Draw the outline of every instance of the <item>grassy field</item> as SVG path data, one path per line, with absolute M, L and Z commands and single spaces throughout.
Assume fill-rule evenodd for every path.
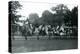
M 67 40 L 63 39 L 65 40 L 59 40 L 61 39 L 57 40 L 12 40 L 12 51 L 13 53 L 17 53 L 20 52 L 18 53 L 23 52 L 27 52 L 40 51 L 44 51 L 53 50 L 57 50 L 70 49 L 76 49 L 78 44 L 77 41 L 77 39 Z

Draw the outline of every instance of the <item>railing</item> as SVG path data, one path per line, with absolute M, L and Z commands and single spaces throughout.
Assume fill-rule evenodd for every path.
M 58 39 L 56 40 L 61 39 L 77 39 L 79 37 L 75 36 L 25 36 L 27 37 L 23 36 L 11 36 L 11 39 L 14 40 L 51 40 Z

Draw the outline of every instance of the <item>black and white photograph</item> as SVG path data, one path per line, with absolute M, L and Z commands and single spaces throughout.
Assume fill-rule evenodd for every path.
M 78 5 L 74 4 L 61 4 L 55 3 L 41 2 L 37 2 L 21 1 L 9 1 L 8 3 L 8 7 L 9 29 L 9 44 L 8 49 L 10 53 L 23 53 L 32 52 L 47 51 L 63 50 L 74 49 L 78 49 Z

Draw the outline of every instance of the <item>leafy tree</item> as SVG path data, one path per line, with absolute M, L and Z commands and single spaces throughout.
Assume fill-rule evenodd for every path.
M 64 14 L 65 18 L 64 19 L 66 25 L 69 26 L 78 26 L 78 7 L 74 7 L 71 12 L 70 10 L 66 11 L 68 12 Z
M 37 13 L 31 13 L 29 16 L 29 20 L 28 18 L 29 22 L 30 23 L 36 25 L 38 25 L 38 21 L 36 21 L 40 18 L 39 17 Z
M 21 17 L 21 15 L 16 15 L 17 11 L 15 10 L 20 9 L 21 9 L 22 5 L 19 5 L 21 4 L 17 1 L 10 1 L 9 4 L 9 19 L 11 20 L 11 24 L 15 24 L 15 21 L 18 21 L 19 17 Z
M 44 24 L 48 24 L 55 25 L 56 24 L 61 25 L 64 21 L 64 15 L 67 11 L 68 10 L 67 6 L 64 5 L 64 4 L 60 4 L 55 7 L 52 7 L 51 9 L 54 13 L 54 11 L 57 13 L 54 14 L 51 12 L 47 10 L 46 10 L 42 13 L 42 17 Z
M 74 7 L 72 10 L 71 17 L 72 15 L 72 26 L 78 26 L 78 7 Z
M 65 19 L 64 14 L 69 10 L 66 5 L 62 4 L 60 4 L 55 7 L 52 7 L 51 9 L 54 13 L 54 11 L 57 12 L 53 15 L 56 17 L 53 18 L 57 19 L 55 21 L 59 24 L 57 25 L 62 25 L 60 24 L 64 23 L 64 17 Z
M 19 5 L 21 4 L 17 1 L 11 1 L 8 3 L 9 7 L 9 22 L 11 26 L 10 25 L 11 31 L 10 29 L 11 35 L 10 36 L 13 36 L 14 39 L 14 35 L 15 31 L 16 33 L 18 29 L 19 30 L 19 25 L 18 25 L 14 22 L 16 22 L 20 19 L 18 18 L 22 16 L 20 15 L 16 15 L 17 11 L 18 13 L 17 9 L 21 9 L 22 5 Z M 18 31 L 18 32 L 19 32 L 19 31 Z M 13 35 L 12 35 L 12 34 L 13 34 Z
M 64 22 L 66 26 L 71 26 L 72 17 L 71 16 L 71 11 L 69 9 L 64 15 L 65 19 L 64 17 Z
M 55 7 L 52 7 L 51 9 L 52 11 L 56 11 L 56 14 L 60 14 L 60 15 L 64 13 L 66 13 L 67 9 L 68 10 L 67 6 L 64 5 L 64 4 L 60 4 Z
M 53 18 L 54 20 L 53 15 L 50 11 L 46 10 L 42 13 L 42 18 L 40 19 L 43 19 L 43 24 L 52 24 Z

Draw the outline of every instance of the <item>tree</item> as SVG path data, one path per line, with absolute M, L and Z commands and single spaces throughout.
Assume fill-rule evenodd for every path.
M 78 28 L 78 7 L 74 7 L 72 10 L 71 14 L 72 18 L 72 26 L 77 26 Z
M 65 24 L 67 24 L 69 26 L 78 26 L 78 7 L 74 7 L 71 12 L 69 9 L 64 15 L 66 17 L 64 18 Z
M 38 25 L 38 21 L 36 21 L 40 18 L 39 17 L 37 13 L 31 13 L 29 16 L 29 20 L 28 18 L 29 22 L 30 23 L 36 25 Z
M 67 6 L 64 5 L 64 4 L 60 4 L 55 7 L 52 7 L 51 9 L 54 13 L 54 11 L 57 12 L 53 14 L 53 13 L 48 10 L 46 10 L 42 13 L 42 17 L 44 22 L 44 24 L 48 24 L 55 25 L 56 24 L 61 25 L 64 21 L 64 15 L 68 9 Z
M 15 10 L 20 9 L 21 9 L 22 5 L 19 5 L 21 4 L 17 1 L 11 1 L 8 3 L 9 7 L 9 21 L 11 30 L 10 28 L 11 35 L 10 36 L 10 37 L 13 36 L 13 40 L 14 38 L 14 36 L 15 32 L 19 32 L 19 27 L 21 27 L 14 22 L 16 22 L 20 19 L 18 18 L 22 16 L 20 15 L 16 15 L 17 12 L 19 12 Z M 14 35 L 12 35 L 12 34 L 13 34 Z
M 65 19 L 64 17 L 64 22 L 66 26 L 71 26 L 72 17 L 71 16 L 71 12 L 72 11 L 68 10 L 67 11 L 64 15 Z
M 40 19 L 43 19 L 43 24 L 54 24 L 52 22 L 54 18 L 53 19 L 53 15 L 50 11 L 46 10 L 42 13 L 42 18 Z
M 57 23 L 58 21 L 58 25 L 62 25 L 60 24 L 64 23 L 64 17 L 65 19 L 64 14 L 69 10 L 66 5 L 62 4 L 60 4 L 55 7 L 52 7 L 51 9 L 54 13 L 54 11 L 57 13 L 54 14 L 56 21 Z
M 15 10 L 20 9 L 21 9 L 22 5 L 19 5 L 21 4 L 17 1 L 10 1 L 9 4 L 9 17 L 11 20 L 11 24 L 15 24 L 16 23 L 14 22 L 19 20 L 19 17 L 21 17 L 21 15 L 16 15 L 17 11 Z
M 61 14 L 66 13 L 67 9 L 68 10 L 67 6 L 64 5 L 64 4 L 60 4 L 55 7 L 52 7 L 51 9 L 52 11 L 56 11 L 56 14 Z

